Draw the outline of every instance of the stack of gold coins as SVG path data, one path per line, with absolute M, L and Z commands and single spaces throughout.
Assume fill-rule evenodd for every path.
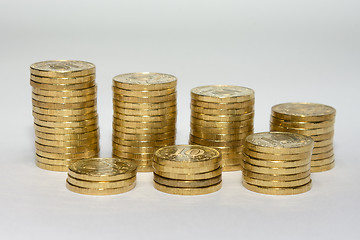
M 311 163 L 311 172 L 317 172 L 326 171 L 332 169 L 335 164 L 333 145 L 334 127 L 336 111 L 334 108 L 326 105 L 311 103 L 284 103 L 272 107 L 272 111 L 270 127 L 271 131 L 291 132 L 309 136 L 315 141 Z
M 264 132 L 251 135 L 246 138 L 245 148 L 243 153 L 244 157 L 243 166 L 243 185 L 248 189 L 255 192 L 274 195 L 289 195 L 302 193 L 311 189 L 310 167 L 311 155 L 314 141 L 309 137 L 294 133 L 276 132 Z
M 191 131 L 189 144 L 194 144 L 212 147 L 217 149 L 222 153 L 223 171 L 232 171 L 241 170 L 242 152 L 245 138 L 249 135 L 253 133 L 254 107 L 254 90 L 247 88 L 238 86 L 218 85 L 212 86 L 204 86 L 191 89 Z
M 90 63 L 81 61 L 61 60 L 56 61 L 49 61 L 39 62 L 31 65 L 30 69 L 31 73 L 30 82 L 33 88 L 32 97 L 34 122 L 36 142 L 36 164 L 41 168 L 56 171 L 67 171 L 69 163 L 74 160 L 93 157 L 97 156 L 99 151 L 99 136 L 96 103 L 95 66 Z
M 113 158 L 93 158 L 89 159 L 85 159 L 76 161 L 69 165 L 68 177 L 66 181 L 66 185 L 69 190 L 77 193 L 91 195 L 109 195 L 123 193 L 128 191 L 134 188 L 136 184 L 136 164 L 130 160 Z
M 215 149 L 207 147 L 195 145 L 176 145 L 172 146 L 164 147 L 156 151 L 153 164 L 154 170 L 154 187 L 160 191 L 167 193 L 181 195 L 198 195 L 211 193 L 217 191 L 221 188 L 222 180 L 222 171 L 220 153 Z
M 176 102 L 176 88 L 177 78 L 171 75 L 158 73 L 141 72 L 143 73 L 131 73 L 118 75 L 113 78 L 113 107 L 114 111 L 113 120 L 113 156 L 123 158 L 130 159 L 137 163 L 139 172 L 152 171 L 152 162 L 155 151 L 161 147 L 175 144 L 176 124 L 177 109 Z

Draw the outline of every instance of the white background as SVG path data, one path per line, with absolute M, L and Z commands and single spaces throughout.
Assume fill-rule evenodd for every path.
M 1 106 L 0 229 L 1 239 L 185 239 L 320 239 L 359 239 L 360 191 L 359 127 L 360 27 L 360 2 L 356 0 L 278 0 L 198 1 L 194 0 L 172 1 L 76 1 L 72 0 L 54 1 L 8 1 L 0 0 L 0 102 Z M 197 86 L 215 84 L 233 84 L 253 88 L 256 93 L 255 131 L 268 131 L 271 105 L 291 101 L 309 101 L 327 104 L 337 108 L 335 144 L 336 167 L 328 172 L 313 174 L 313 190 L 304 194 L 293 196 L 269 196 L 250 192 L 240 184 L 241 172 L 223 173 L 223 187 L 219 192 L 203 196 L 173 196 L 156 191 L 152 186 L 152 174 L 138 173 L 138 186 L 132 191 L 121 195 L 102 197 L 84 196 L 70 192 L 65 187 L 66 174 L 41 170 L 34 165 L 34 137 L 31 110 L 31 88 L 29 84 L 29 65 L 34 62 L 52 59 L 79 59 L 95 63 L 97 67 L 98 101 L 101 133 L 101 156 L 111 156 L 112 103 L 111 80 L 116 74 L 139 71 L 151 71 L 169 73 L 178 77 L 178 143 L 188 143 L 190 89 Z

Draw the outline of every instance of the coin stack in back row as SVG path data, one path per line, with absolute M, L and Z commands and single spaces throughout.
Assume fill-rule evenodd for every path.
M 156 151 L 153 164 L 154 170 L 154 187 L 160 191 L 171 194 L 186 195 L 197 195 L 211 193 L 217 191 L 221 188 L 222 180 L 222 174 L 220 154 L 217 150 L 207 147 L 195 145 L 178 145 L 172 146 L 164 147 Z
M 136 164 L 132 161 L 123 159 L 109 158 L 92 158 L 90 159 L 85 159 L 74 162 L 69 165 L 68 177 L 66 181 L 66 185 L 69 190 L 77 193 L 91 195 L 107 195 L 123 193 L 128 191 L 134 188 L 136 184 Z
M 31 73 L 30 82 L 33 88 L 32 97 L 34 122 L 36 141 L 36 164 L 41 168 L 56 171 L 67 171 L 69 163 L 73 160 L 94 157 L 98 155 L 99 149 L 99 136 L 96 102 L 95 66 L 90 63 L 81 61 L 61 60 L 56 61 L 49 61 L 39 62 L 31 65 L 30 69 Z
M 189 144 L 194 144 L 212 147 L 220 151 L 222 155 L 223 171 L 230 171 L 241 170 L 242 152 L 245 138 L 249 135 L 253 133 L 254 107 L 254 91 L 248 88 L 237 86 L 218 85 L 204 86 L 191 89 L 191 128 Z
M 167 74 L 143 72 L 144 73 L 131 73 L 118 75 L 113 78 L 113 107 L 114 111 L 113 120 L 113 156 L 133 160 L 138 166 L 138 171 L 142 172 L 147 171 L 152 171 L 152 162 L 155 151 L 161 147 L 175 144 L 176 124 L 177 109 L 176 102 L 176 85 L 177 81 L 176 77 Z
M 276 132 L 264 132 L 254 134 L 247 137 L 244 150 L 243 175 L 243 185 L 248 189 L 252 191 L 265 194 L 280 195 L 287 195 L 303 193 L 311 189 L 310 167 L 311 155 L 314 141 L 309 137 L 294 133 Z
M 272 107 L 272 111 L 270 127 L 271 131 L 291 132 L 309 136 L 315 141 L 311 162 L 311 172 L 317 172 L 326 171 L 332 169 L 335 164 L 333 145 L 334 127 L 336 110 L 332 107 L 326 105 L 311 103 L 284 103 Z

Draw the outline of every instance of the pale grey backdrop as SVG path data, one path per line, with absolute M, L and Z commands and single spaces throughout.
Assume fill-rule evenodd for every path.
M 1 131 L 0 206 L 0 233 L 3 239 L 108 239 L 112 238 L 131 239 L 221 239 L 225 238 L 244 239 L 359 239 L 360 189 L 359 129 L 360 25 L 360 2 L 356 0 L 278 0 L 198 1 L 194 0 L 172 1 L 38 1 L 1 1 L 0 6 Z M 313 174 L 313 188 L 310 192 L 296 196 L 270 196 L 253 193 L 241 186 L 241 172 L 225 173 L 223 189 L 215 194 L 195 197 L 172 196 L 156 191 L 152 186 L 150 173 L 139 174 L 137 189 L 122 195 L 103 197 L 84 196 L 72 193 L 65 188 L 65 174 L 41 170 L 35 166 L 31 106 L 31 89 L 29 83 L 29 64 L 48 59 L 80 59 L 95 63 L 97 67 L 98 99 L 101 133 L 101 153 L 103 157 L 111 155 L 112 94 L 110 81 L 115 74 L 138 71 L 154 71 L 174 74 L 178 79 L 178 143 L 186 143 L 188 138 L 190 90 L 194 86 L 214 84 L 235 84 L 253 88 L 256 93 L 256 131 L 268 131 L 270 109 L 273 104 L 290 101 L 311 101 L 334 106 L 337 110 L 335 145 L 336 149 L 336 168 L 329 172 Z

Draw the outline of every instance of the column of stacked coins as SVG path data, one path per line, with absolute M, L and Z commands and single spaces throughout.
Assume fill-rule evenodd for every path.
M 136 184 L 136 164 L 130 160 L 111 158 L 93 158 L 89 159 L 85 159 L 74 162 L 69 165 L 68 176 L 66 183 L 67 188 L 71 191 L 82 194 L 93 195 L 107 195 L 123 193 L 128 191 L 134 188 Z
M 311 172 L 317 172 L 326 171 L 332 169 L 335 164 L 333 145 L 334 127 L 336 110 L 332 107 L 326 105 L 311 103 L 284 103 L 272 107 L 271 123 L 270 126 L 271 131 L 291 132 L 310 136 L 315 142 L 311 162 Z
M 197 195 L 211 193 L 217 191 L 221 188 L 222 180 L 221 176 L 222 174 L 220 153 L 216 150 L 208 147 L 193 145 L 175 145 L 161 148 L 155 152 L 154 163 L 153 161 L 154 173 L 154 187 L 160 191 L 171 194 L 186 195 Z
M 167 74 L 142 72 L 144 73 L 138 73 L 122 74 L 113 78 L 113 106 L 114 110 L 113 121 L 113 156 L 123 158 L 130 159 L 137 163 L 138 167 L 138 171 L 152 171 L 152 162 L 155 151 L 161 147 L 175 144 L 176 124 L 177 109 L 176 102 L 176 85 L 177 81 L 176 77 Z
M 34 122 L 36 141 L 36 164 L 41 168 L 56 171 L 67 171 L 70 161 L 97 156 L 99 151 L 99 146 L 98 142 L 99 138 L 96 101 L 95 66 L 90 63 L 81 61 L 61 60 L 56 61 L 48 61 L 35 63 L 30 67 L 31 77 L 30 83 L 33 88 L 32 97 Z
M 287 195 L 303 193 L 311 189 L 310 167 L 311 155 L 314 142 L 310 137 L 294 133 L 278 132 L 265 132 L 251 135 L 246 138 L 245 148 L 243 153 L 244 157 L 243 162 L 243 185 L 248 189 L 252 191 L 265 194 L 280 195 Z
M 220 151 L 222 155 L 223 171 L 230 171 L 241 170 L 242 152 L 245 138 L 249 135 L 253 133 L 254 107 L 254 90 L 247 88 L 238 86 L 218 85 L 212 86 L 204 86 L 191 89 L 191 131 L 189 144 L 195 144 L 212 147 Z

